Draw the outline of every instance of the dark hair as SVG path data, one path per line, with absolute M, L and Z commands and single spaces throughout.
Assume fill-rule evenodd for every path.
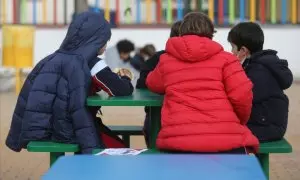
M 156 52 L 156 50 L 153 44 L 146 44 L 141 50 L 141 52 L 150 57 L 152 57 Z
M 126 40 L 122 40 L 118 42 L 116 46 L 117 46 L 117 49 L 119 53 L 131 53 L 129 52 L 134 51 L 134 45 L 131 41 L 124 39 Z
M 242 22 L 233 27 L 230 31 L 228 35 L 227 40 L 231 43 L 235 44 L 237 47 L 239 51 L 242 46 L 244 46 L 249 50 L 251 54 L 262 50 L 263 49 L 264 39 L 264 35 L 263 31 L 260 26 L 256 23 L 250 22 Z
M 209 18 L 208 16 L 200 12 L 193 12 L 186 14 L 181 24 L 180 29 L 180 34 L 181 36 L 188 35 L 197 35 L 202 37 L 206 37 L 212 39 L 215 32 L 213 23 Z
M 179 31 L 182 21 L 178 21 L 174 23 L 171 28 L 170 37 L 178 37 L 179 35 Z

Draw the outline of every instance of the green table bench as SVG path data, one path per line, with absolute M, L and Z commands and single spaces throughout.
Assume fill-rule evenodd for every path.
M 109 126 L 109 127 L 116 135 L 120 135 L 125 144 L 125 146 L 129 148 L 130 146 L 130 136 L 136 136 L 143 135 L 143 126 Z
M 269 155 L 275 153 L 291 153 L 292 151 L 292 147 L 286 139 L 283 139 L 283 140 L 271 142 L 263 143 L 260 144 L 259 150 L 259 154 L 257 154 L 257 156 L 259 160 L 263 170 L 267 178 L 269 178 Z
M 137 89 L 133 92 L 132 96 L 112 97 L 111 97 L 106 94 L 100 94 L 93 96 L 88 97 L 87 100 L 87 106 L 96 107 L 104 106 L 108 106 L 112 107 L 114 106 L 137 107 L 142 107 L 147 106 L 149 109 L 150 128 L 149 137 L 149 146 L 151 149 L 155 149 L 156 145 L 156 138 L 158 133 L 160 129 L 161 109 L 164 97 L 161 95 L 156 94 L 149 91 L 145 89 Z M 121 115 L 119 120 L 123 120 L 122 119 Z
M 50 154 L 50 167 L 60 156 L 64 156 L 66 152 L 67 153 L 75 153 L 79 152 L 79 145 L 75 144 L 68 144 L 51 142 L 37 141 L 31 141 L 27 146 L 27 151 L 32 152 L 49 152 Z M 126 146 L 126 147 L 130 147 L 130 136 L 140 135 L 144 135 L 142 131 L 143 127 L 141 126 L 109 126 L 109 127 L 116 135 L 120 135 L 124 141 Z

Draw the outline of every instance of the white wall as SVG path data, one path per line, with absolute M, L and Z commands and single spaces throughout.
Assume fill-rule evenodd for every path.
M 271 48 L 279 51 L 279 55 L 280 57 L 289 61 L 290 67 L 296 77 L 300 77 L 300 27 L 286 27 L 284 28 L 264 28 L 265 36 L 265 48 Z M 133 41 L 137 46 L 142 46 L 147 43 L 153 43 L 157 49 L 157 50 L 164 49 L 166 41 L 169 35 L 169 29 L 113 29 L 111 41 L 109 42 L 108 46 L 114 45 L 118 40 L 126 38 Z M 34 58 L 35 62 L 37 62 L 47 55 L 51 53 L 57 49 L 62 41 L 66 33 L 66 29 L 37 29 L 35 39 L 35 47 Z M 226 50 L 230 51 L 230 45 L 227 41 L 227 34 L 229 30 L 228 28 L 223 28 L 218 30 L 215 36 L 215 40 L 222 44 Z M 2 34 L 0 29 L 0 42 L 2 42 Z

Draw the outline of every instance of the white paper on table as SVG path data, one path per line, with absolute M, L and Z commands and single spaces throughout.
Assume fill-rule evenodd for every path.
M 106 149 L 96 154 L 97 155 L 116 155 L 114 156 L 123 155 L 137 155 L 147 150 L 148 149 L 140 149 L 140 150 L 128 148 L 108 148 L 110 149 Z

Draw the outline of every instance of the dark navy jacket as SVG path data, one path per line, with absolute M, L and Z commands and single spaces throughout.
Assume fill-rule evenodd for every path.
M 160 56 L 166 52 L 163 50 L 157 52 L 145 62 L 146 63 L 141 64 L 140 75 L 139 80 L 138 78 L 136 88 L 139 89 L 143 89 L 147 88 L 146 84 L 146 80 L 149 73 L 154 70 L 157 65 L 159 61 Z
M 37 64 L 29 75 L 24 84 L 21 91 L 14 111 L 10 130 L 5 144 L 11 149 L 15 151 L 19 151 L 27 145 L 30 140 L 53 140 L 58 142 L 73 143 L 79 143 L 83 153 L 91 153 L 93 148 L 101 147 L 99 136 L 96 131 L 93 118 L 86 107 L 86 99 L 90 90 L 91 80 L 91 75 L 89 63 L 97 58 L 98 50 L 104 46 L 111 36 L 110 26 L 101 13 L 86 12 L 77 16 L 75 20 L 71 23 L 66 36 L 59 50 L 43 59 Z
M 279 58 L 276 51 L 272 50 L 265 50 L 255 53 L 248 59 L 242 64 L 248 77 L 253 83 L 253 103 L 251 115 L 247 125 L 255 136 L 262 142 L 267 141 L 277 140 L 281 139 L 284 135 L 287 129 L 289 105 L 289 101 L 288 97 L 284 94 L 284 90 L 289 88 L 293 81 L 293 75 L 288 66 L 288 62 Z
M 146 63 L 141 64 L 140 75 L 139 79 L 137 81 L 136 88 L 139 89 L 147 89 L 146 82 L 147 77 L 150 72 L 153 71 L 159 62 L 159 59 L 161 55 L 165 53 L 165 51 L 163 50 L 157 52 L 145 62 Z M 149 107 L 145 107 L 145 111 L 146 115 L 144 123 L 144 130 L 143 128 L 146 143 L 147 145 L 147 147 L 149 147 L 149 143 L 150 125 L 150 111 Z

